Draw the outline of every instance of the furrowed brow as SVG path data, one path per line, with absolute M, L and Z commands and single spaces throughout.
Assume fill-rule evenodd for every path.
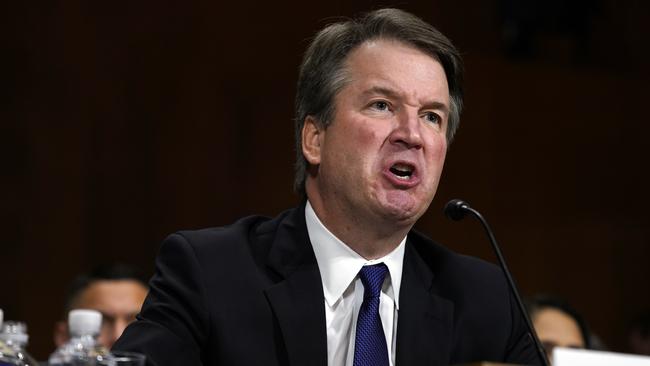
M 385 96 L 392 99 L 400 99 L 400 97 L 399 93 L 392 89 L 386 87 L 378 86 L 373 86 L 362 93 L 363 97 L 367 97 L 375 95 L 380 95 Z
M 428 102 L 423 105 L 423 109 L 432 110 L 439 110 L 446 114 L 449 114 L 449 107 L 444 103 L 436 101 L 430 101 L 432 102 Z

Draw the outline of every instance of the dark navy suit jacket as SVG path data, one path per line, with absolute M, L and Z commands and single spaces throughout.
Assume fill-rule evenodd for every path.
M 180 232 L 169 236 L 163 243 L 156 262 L 156 272 L 150 283 L 150 290 L 137 321 L 128 327 L 112 349 L 137 351 L 148 355 L 148 365 L 293 365 L 310 365 L 327 366 L 327 346 L 323 289 L 318 267 L 307 232 L 303 205 L 272 219 L 256 216 L 245 218 L 228 227 Z M 431 365 L 448 365 L 482 360 L 523 364 L 538 364 L 534 348 L 526 332 L 524 322 L 510 294 L 503 275 L 498 267 L 477 259 L 456 254 L 414 231 L 408 234 L 404 260 L 397 333 L 396 363 L 400 366 Z

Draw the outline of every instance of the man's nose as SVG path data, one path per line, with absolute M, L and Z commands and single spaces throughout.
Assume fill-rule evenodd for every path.
M 417 111 L 411 110 L 402 110 L 396 116 L 396 126 L 391 135 L 390 140 L 392 144 L 401 144 L 408 148 L 413 148 L 417 149 L 421 148 L 423 144 L 422 133 L 422 126 Z

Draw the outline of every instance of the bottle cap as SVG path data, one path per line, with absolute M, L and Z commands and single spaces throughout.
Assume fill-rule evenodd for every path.
M 27 327 L 25 323 L 21 322 L 13 321 L 7 321 L 3 323 L 1 330 L 0 339 L 6 342 L 11 342 L 23 345 L 26 345 L 28 341 Z
M 68 324 L 70 333 L 77 336 L 84 335 L 95 335 L 99 334 L 102 321 L 102 317 L 101 313 L 95 310 L 81 309 L 77 309 L 69 311 L 68 320 Z

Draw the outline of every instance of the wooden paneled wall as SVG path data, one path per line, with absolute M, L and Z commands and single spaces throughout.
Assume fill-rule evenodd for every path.
M 244 215 L 256 213 L 273 215 L 298 203 L 291 189 L 294 156 L 292 114 L 297 69 L 301 55 L 314 32 L 333 19 L 377 7 L 379 2 L 338 0 L 326 2 L 172 2 L 138 1 L 132 2 L 62 1 L 39 5 L 14 1 L 1 12 L 0 105 L 0 204 L 2 276 L 0 303 L 6 318 L 26 320 L 31 331 L 31 350 L 42 360 L 53 350 L 51 335 L 54 321 L 60 318 L 65 285 L 77 274 L 106 261 L 125 261 L 151 273 L 158 245 L 167 234 L 180 229 L 225 225 Z M 591 326 L 614 350 L 625 350 L 625 325 L 632 315 L 650 307 L 650 241 L 648 157 L 648 71 L 646 6 L 638 2 L 593 1 L 599 7 L 590 19 L 589 37 L 577 59 L 572 35 L 554 31 L 536 34 L 533 54 L 514 59 L 505 52 L 502 9 L 509 1 L 417 1 L 396 3 L 430 21 L 456 42 L 466 58 L 466 108 L 456 140 L 451 146 L 439 195 L 417 227 L 455 250 L 492 260 L 489 245 L 476 221 L 450 222 L 440 213 L 446 200 L 457 197 L 468 200 L 490 220 L 523 293 L 552 292 L 566 297 L 584 315 Z

